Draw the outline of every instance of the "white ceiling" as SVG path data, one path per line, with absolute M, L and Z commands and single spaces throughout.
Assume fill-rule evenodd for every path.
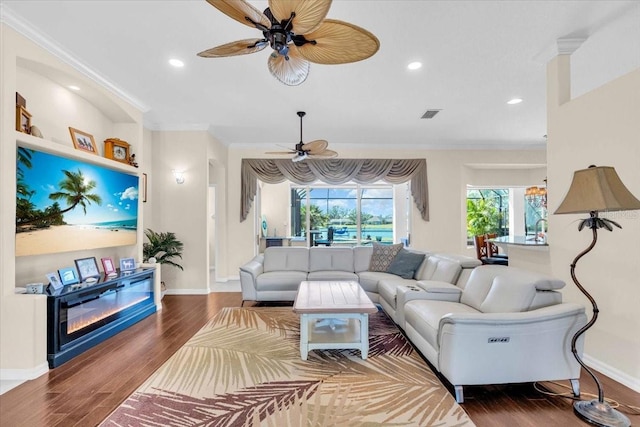
M 195 56 L 202 50 L 239 39 L 261 37 L 259 32 L 236 22 L 202 0 L 160 1 L 23 1 L 2 0 L 4 21 L 15 27 L 16 22 L 79 65 L 88 68 L 145 109 L 145 126 L 155 130 L 207 129 L 226 145 L 252 146 L 263 143 L 265 149 L 278 148 L 276 144 L 292 146 L 299 140 L 299 120 L 295 111 L 306 111 L 303 140 L 326 139 L 338 152 L 342 146 L 367 148 L 376 145 L 405 147 L 498 148 L 544 148 L 546 130 L 545 83 L 546 63 L 557 51 L 557 39 L 579 37 L 588 39 L 574 56 L 592 40 L 600 42 L 601 61 L 581 64 L 589 71 L 578 80 L 584 88 L 593 88 L 640 65 L 640 1 L 395 1 L 335 0 L 327 17 L 354 23 L 374 33 L 382 43 L 379 52 L 363 62 L 341 65 L 312 64 L 309 77 L 301 86 L 289 87 L 278 82 L 267 70 L 268 48 L 255 54 L 211 60 Z M 170 67 L 167 62 L 170 58 L 179 58 L 187 64 L 181 70 Z M 408 71 L 405 66 L 416 59 L 425 63 L 419 71 Z M 432 120 L 420 118 L 427 109 L 443 110 Z M 505 103 L 514 96 L 525 100 L 516 106 Z M 261 10 L 268 6 L 266 1 L 249 2 Z

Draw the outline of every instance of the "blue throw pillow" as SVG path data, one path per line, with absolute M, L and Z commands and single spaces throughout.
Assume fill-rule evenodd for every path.
M 410 279 L 414 278 L 416 272 L 424 260 L 425 255 L 408 251 L 409 250 L 401 249 L 391 263 L 387 269 L 387 272 L 394 274 L 406 279 Z

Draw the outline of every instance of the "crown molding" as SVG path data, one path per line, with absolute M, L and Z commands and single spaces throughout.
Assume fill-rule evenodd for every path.
M 138 99 L 126 92 L 104 77 L 87 66 L 45 35 L 30 25 L 19 15 L 12 11 L 5 3 L 0 3 L 0 22 L 4 23 L 63 62 L 67 64 L 85 76 L 101 86 L 105 88 L 131 105 L 144 113 L 151 109 Z
M 533 60 L 539 63 L 547 64 L 552 59 L 560 55 L 571 55 L 586 41 L 588 37 L 566 37 L 557 39 L 555 43 L 552 44 L 536 55 L 534 56 Z

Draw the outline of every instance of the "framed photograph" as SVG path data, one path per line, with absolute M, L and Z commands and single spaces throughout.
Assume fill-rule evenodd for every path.
M 55 291 L 60 290 L 63 286 L 57 273 L 53 272 L 51 273 L 47 273 L 46 276 L 49 282 L 49 284 L 53 289 Z
M 142 186 L 141 184 L 142 190 L 142 200 L 145 204 L 147 201 L 147 182 L 148 178 L 146 173 L 143 173 L 142 176 Z
M 96 278 L 100 276 L 100 271 L 99 273 L 97 262 L 95 257 L 87 257 L 89 258 L 78 259 L 74 260 L 79 276 L 80 282 L 83 282 L 90 278 Z
M 136 266 L 135 265 L 135 259 L 133 258 L 121 258 L 120 261 L 120 268 L 121 272 L 123 272 L 135 270 Z
M 74 146 L 77 149 L 89 152 L 98 155 L 98 151 L 93 135 L 87 133 L 71 127 L 69 129 Z
M 63 285 L 69 285 L 79 283 L 78 276 L 76 270 L 72 266 L 67 268 L 63 268 L 58 270 L 59 277 Z
M 16 105 L 16 130 L 25 133 L 30 134 L 31 126 L 31 114 L 26 110 L 24 106 Z
M 101 262 L 104 270 L 104 272 L 107 276 L 111 276 L 116 275 L 116 268 L 112 259 L 113 258 L 101 258 Z

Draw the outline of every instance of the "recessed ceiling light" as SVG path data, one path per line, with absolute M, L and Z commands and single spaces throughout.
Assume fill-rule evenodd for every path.
M 412 62 L 408 64 L 407 68 L 410 70 L 416 70 L 422 67 L 422 63 L 417 61 L 416 62 Z
M 519 98 L 513 98 L 507 102 L 507 104 L 512 105 L 518 104 L 522 102 L 523 102 L 523 100 Z
M 80 87 L 74 85 L 70 85 L 69 84 L 68 89 L 76 91 L 79 91 L 80 89 Z
M 169 64 L 177 68 L 183 67 L 184 66 L 184 62 L 178 59 L 170 59 L 169 62 Z

